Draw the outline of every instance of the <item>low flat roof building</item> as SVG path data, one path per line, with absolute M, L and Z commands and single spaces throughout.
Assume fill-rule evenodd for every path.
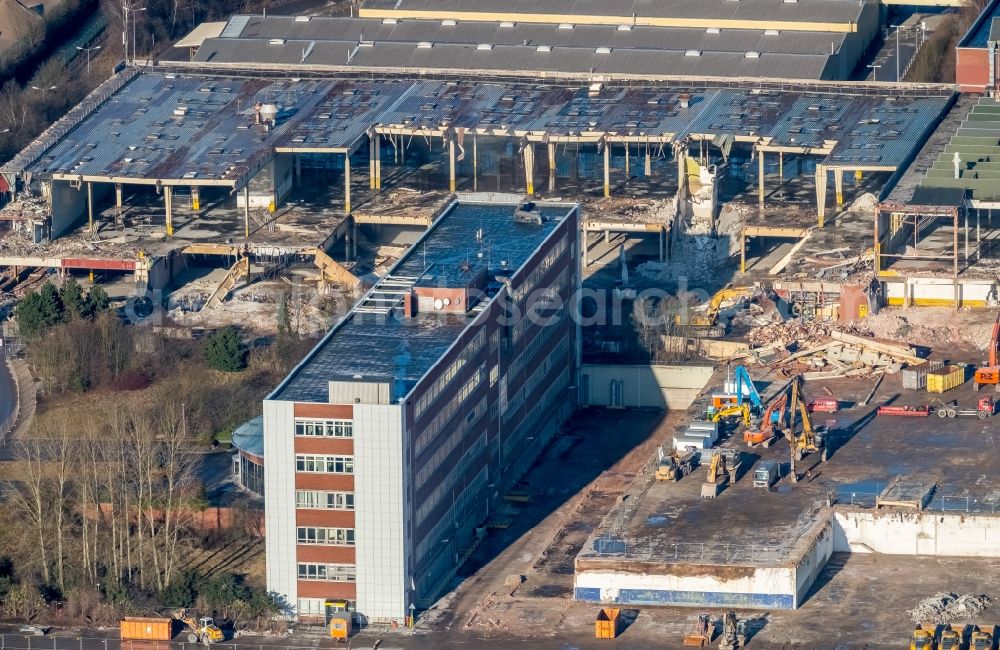
M 326 599 L 347 599 L 369 620 L 403 623 L 415 608 L 425 608 L 453 576 L 458 564 L 478 543 L 477 529 L 490 515 L 498 498 L 514 484 L 576 407 L 576 375 L 580 365 L 580 330 L 569 310 L 580 283 L 579 212 L 574 204 L 542 204 L 526 219 L 515 219 L 516 197 L 502 202 L 455 202 L 264 401 L 264 425 L 267 586 L 297 618 L 322 618 Z

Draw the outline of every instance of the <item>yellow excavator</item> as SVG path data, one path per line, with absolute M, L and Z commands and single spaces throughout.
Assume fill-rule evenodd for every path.
M 721 408 L 710 415 L 711 422 L 719 422 L 720 420 L 737 417 L 742 421 L 743 426 L 748 427 L 751 423 L 751 413 L 749 405 L 745 404 L 735 404 Z
M 800 387 L 803 381 L 799 375 L 793 380 L 791 393 L 790 424 L 785 434 L 793 448 L 795 460 L 801 460 L 806 454 L 822 452 L 822 462 L 827 460 L 827 452 L 825 442 L 825 430 L 816 430 L 813 426 L 808 413 L 808 409 Z M 797 413 L 801 416 L 802 424 L 802 432 L 797 434 L 795 421 Z
M 755 293 L 755 286 L 726 286 L 715 293 L 709 301 L 704 313 L 696 312 L 689 315 L 687 323 L 693 327 L 707 329 L 706 336 L 719 337 L 725 335 L 725 327 L 718 327 L 718 317 L 722 304 L 726 302 L 750 298 Z M 680 313 L 675 318 L 675 324 L 680 325 L 685 323 Z
M 701 498 L 714 498 L 718 496 L 730 481 L 735 483 L 738 475 L 742 460 L 742 453 L 735 450 L 719 449 L 713 454 L 709 464 L 707 477 L 702 486 Z
M 175 613 L 175 617 L 186 625 L 190 630 L 187 635 L 187 639 L 189 643 L 201 643 L 208 645 L 224 640 L 224 634 L 220 628 L 216 625 L 212 617 L 204 616 L 198 618 L 189 614 L 186 610 L 182 609 Z

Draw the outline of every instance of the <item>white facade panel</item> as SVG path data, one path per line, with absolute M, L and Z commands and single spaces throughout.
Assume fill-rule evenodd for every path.
M 400 405 L 354 404 L 355 519 L 357 579 L 357 610 L 371 620 L 394 619 L 400 620 L 409 615 L 407 608 L 404 525 L 405 519 L 404 414 Z
M 266 540 L 266 574 L 268 591 L 274 595 L 286 614 L 293 615 L 297 600 L 295 493 L 294 415 L 292 402 L 266 400 L 263 405 L 264 431 L 264 483 Z

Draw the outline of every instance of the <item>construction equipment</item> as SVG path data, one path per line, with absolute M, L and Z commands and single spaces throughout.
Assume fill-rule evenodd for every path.
M 705 647 L 711 642 L 714 629 L 709 614 L 699 614 L 697 620 L 684 638 L 683 645 L 693 647 Z
M 189 615 L 187 611 L 182 609 L 174 615 L 175 617 L 186 625 L 190 631 L 187 635 L 187 641 L 190 643 L 202 643 L 206 645 L 224 640 L 224 635 L 222 631 L 214 622 L 212 617 L 204 616 L 199 618 Z
M 997 318 L 994 324 L 988 350 L 988 361 L 986 366 L 976 369 L 974 377 L 974 385 L 976 390 L 985 385 L 993 385 L 1000 388 L 1000 358 L 998 358 L 998 346 L 1000 346 L 1000 313 L 998 313 Z
M 757 467 L 754 472 L 753 479 L 753 487 L 760 488 L 768 489 L 778 480 L 780 466 L 778 462 L 773 460 L 763 460 Z
M 815 429 L 812 425 L 801 389 L 802 379 L 800 375 L 792 383 L 792 392 L 790 414 L 790 424 L 786 432 L 786 437 L 793 449 L 794 460 L 799 461 L 808 453 L 822 452 L 822 460 L 826 461 L 825 430 Z M 797 435 L 795 431 L 796 425 L 795 420 L 797 412 L 801 417 L 803 431 Z
M 939 650 L 961 650 L 965 626 L 960 624 L 951 624 L 941 631 L 940 640 L 938 646 Z
M 735 404 L 733 405 L 724 407 L 716 411 L 712 412 L 709 416 L 710 421 L 714 422 L 735 417 L 739 417 L 745 427 L 751 426 L 751 416 L 750 407 L 745 404 Z
M 696 450 L 688 449 L 682 456 L 677 450 L 673 450 L 668 454 L 664 453 L 662 447 L 658 448 L 659 460 L 655 474 L 658 481 L 676 481 L 692 471 L 697 461 L 698 454 Z
M 692 313 L 687 320 L 688 324 L 694 327 L 705 329 L 705 335 L 709 337 L 720 337 L 725 335 L 725 326 L 718 326 L 718 317 L 722 304 L 728 301 L 734 301 L 741 302 L 752 297 L 755 291 L 753 286 L 727 286 L 716 292 L 708 302 L 704 313 Z M 679 325 L 683 324 L 682 314 L 676 314 L 675 319 L 675 324 Z
M 720 449 L 715 451 L 709 464 L 707 479 L 702 485 L 701 496 L 705 498 L 714 498 L 718 496 L 729 482 L 735 483 L 742 460 L 742 453 L 738 451 Z
M 738 619 L 734 611 L 727 611 L 722 618 L 723 629 L 719 644 L 719 650 L 735 650 L 746 646 L 746 628 L 745 621 Z
M 953 418 L 961 416 L 973 416 L 977 417 L 982 421 L 995 414 L 996 406 L 992 397 L 988 395 L 978 397 L 976 409 L 959 408 L 957 400 L 952 400 L 948 402 L 937 400 L 928 405 L 928 409 L 934 408 L 936 413 L 939 418 Z
M 744 441 L 750 448 L 759 445 L 769 448 L 777 439 L 778 431 L 783 427 L 788 398 L 786 391 L 770 402 L 764 412 L 758 427 L 744 431 Z
M 970 637 L 968 646 L 969 650 L 993 650 L 994 646 L 994 641 L 996 633 L 995 626 L 991 624 L 982 624 L 974 627 Z
M 329 617 L 329 629 L 330 637 L 338 641 L 349 639 L 352 632 L 353 624 L 352 614 L 349 610 L 349 604 L 347 600 L 327 600 L 325 603 Z
M 621 625 L 621 610 L 618 608 L 602 608 L 598 613 L 595 622 L 595 634 L 596 638 L 605 639 L 613 639 L 617 637 L 620 631 Z
M 927 624 L 924 624 L 917 627 L 912 634 L 909 648 L 912 650 L 937 650 L 935 639 L 936 626 Z
M 742 365 L 738 365 L 734 370 L 734 391 L 736 400 L 736 404 L 743 404 L 744 399 L 750 402 L 751 413 L 758 414 L 763 410 L 763 404 L 759 393 L 750 377 L 748 370 Z

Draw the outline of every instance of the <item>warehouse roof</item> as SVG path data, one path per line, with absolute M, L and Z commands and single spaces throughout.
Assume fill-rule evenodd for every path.
M 600 139 L 667 142 L 693 134 L 701 136 L 730 135 L 748 141 L 763 139 L 782 146 L 829 149 L 826 164 L 893 167 L 904 163 L 949 103 L 951 95 L 942 91 L 912 90 L 913 96 L 881 94 L 875 89 L 860 89 L 852 95 L 848 87 L 830 86 L 827 94 L 783 90 L 637 87 L 572 88 L 540 85 L 433 81 L 365 81 L 342 79 L 275 81 L 244 77 L 193 76 L 162 72 L 136 74 L 132 69 L 101 87 L 0 170 L 9 174 L 27 172 L 57 179 L 240 186 L 278 152 L 350 152 L 362 143 L 369 131 L 443 133 L 453 130 L 532 139 L 573 138 L 594 142 Z M 254 102 L 276 104 L 280 109 L 273 129 L 254 122 Z
M 486 267 L 493 275 L 509 272 L 516 273 L 555 229 L 577 207 L 567 204 L 537 204 L 546 220 L 540 225 L 514 222 L 513 213 L 516 204 L 455 202 L 388 273 L 317 345 L 267 399 L 303 402 L 328 402 L 330 381 L 359 379 L 391 382 L 393 400 L 404 397 L 454 344 L 465 343 L 464 339 L 475 335 L 474 318 L 480 312 L 474 309 L 471 316 L 462 313 L 424 312 L 413 318 L 405 318 L 398 307 L 383 313 L 366 312 L 366 306 L 377 301 L 383 285 L 406 280 L 418 285 L 453 286 L 451 274 L 476 275 L 475 269 L 465 270 L 469 265 Z M 476 232 L 481 230 L 489 248 L 489 256 L 477 259 Z M 387 294 L 398 298 L 398 288 Z
M 217 64 L 261 64 L 306 65 L 313 69 L 334 68 L 383 69 L 401 71 L 465 71 L 488 72 L 522 71 L 589 74 L 709 76 L 722 77 L 781 77 L 789 79 L 825 79 L 831 76 L 828 54 L 777 54 L 752 51 L 715 52 L 699 50 L 642 49 L 533 45 L 458 44 L 423 42 L 367 42 L 360 47 L 356 41 L 301 41 L 287 40 L 277 45 L 255 39 L 207 39 L 193 59 L 198 62 Z
M 705 27 L 704 21 L 757 21 L 770 24 L 797 23 L 801 29 L 826 31 L 825 23 L 832 24 L 845 31 L 853 31 L 867 3 L 863 0 L 799 0 L 792 2 L 777 0 L 745 0 L 739 3 L 728 0 L 635 0 L 623 2 L 619 0 L 546 0 L 543 4 L 533 0 L 507 0 L 501 12 L 493 0 L 365 0 L 358 14 L 363 17 L 380 17 L 418 15 L 426 18 L 503 20 L 560 23 L 568 17 L 579 23 L 638 24 L 669 20 Z

